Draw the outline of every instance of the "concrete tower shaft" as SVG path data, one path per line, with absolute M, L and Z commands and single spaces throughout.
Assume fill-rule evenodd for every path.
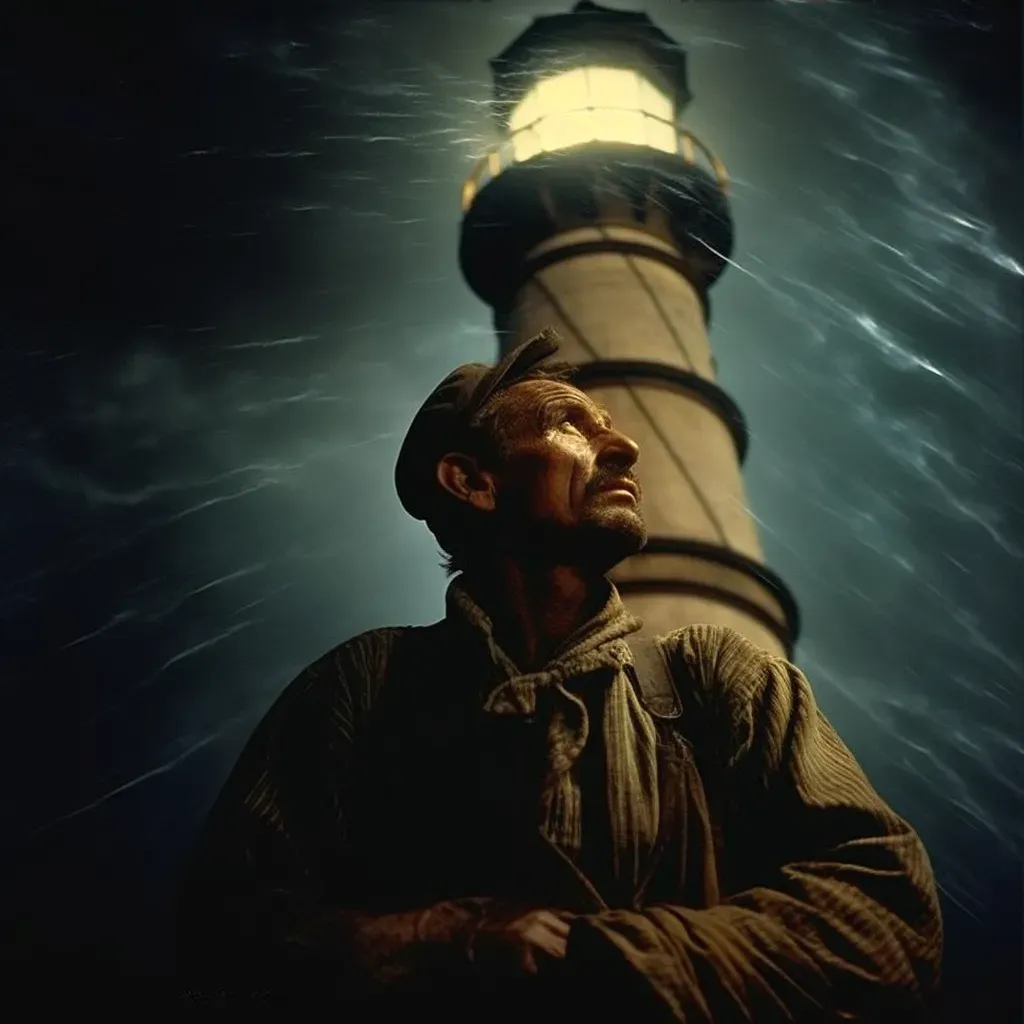
M 579 366 L 579 384 L 609 408 L 617 424 L 639 443 L 649 541 L 644 551 L 623 563 L 613 575 L 627 603 L 652 632 L 663 633 L 695 621 L 729 625 L 769 650 L 791 656 L 798 629 L 797 607 L 784 583 L 765 567 L 755 525 L 747 506 L 740 470 L 748 441 L 742 412 L 718 385 L 708 337 L 708 290 L 727 262 L 733 238 L 725 171 L 719 160 L 677 120 L 689 97 L 683 52 L 643 15 L 610 11 L 582 2 L 568 15 L 539 19 L 493 63 L 503 140 L 480 161 L 464 186 L 460 261 L 469 285 L 491 308 L 503 352 L 549 325 L 565 340 L 562 356 Z

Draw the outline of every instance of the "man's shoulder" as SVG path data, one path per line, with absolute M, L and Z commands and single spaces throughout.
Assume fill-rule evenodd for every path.
M 388 659 L 404 635 L 417 627 L 410 626 L 383 626 L 361 632 L 335 645 L 322 654 L 304 670 L 304 674 L 315 676 L 335 671 L 372 671 L 373 666 Z
M 296 688 L 307 693 L 342 688 L 349 691 L 354 701 L 361 703 L 371 700 L 388 674 L 398 652 L 408 645 L 409 639 L 421 635 L 433 627 L 405 625 L 380 627 L 357 634 L 327 650 L 301 672 L 295 682 Z
M 327 650 L 292 678 L 266 712 L 255 735 L 304 734 L 314 723 L 333 722 L 347 732 L 351 732 L 376 702 L 388 678 L 393 675 L 397 656 L 408 653 L 415 657 L 413 637 L 436 642 L 436 623 L 431 626 L 387 626 L 361 632 Z
M 741 656 L 754 660 L 762 660 L 774 657 L 771 653 L 758 646 L 732 627 L 708 623 L 693 623 L 657 636 L 658 643 L 667 651 L 681 651 L 690 659 L 719 658 L 723 656 Z
M 789 664 L 779 656 L 759 646 L 733 628 L 715 624 L 692 624 L 657 637 L 685 704 L 687 692 L 702 715 L 702 745 L 723 763 L 733 763 L 750 744 L 754 730 L 764 723 L 766 715 L 777 718 L 790 704 L 782 689 L 790 684 Z M 774 688 L 776 698 L 766 705 L 763 698 L 767 688 Z
M 735 688 L 749 677 L 760 676 L 776 658 L 772 653 L 758 646 L 733 628 L 716 624 L 700 623 L 686 625 L 656 638 L 670 665 L 685 673 L 705 691 Z

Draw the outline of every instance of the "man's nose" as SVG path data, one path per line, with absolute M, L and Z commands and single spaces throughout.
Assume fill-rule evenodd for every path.
M 611 465 L 622 470 L 631 470 L 638 460 L 640 455 L 640 447 L 633 439 L 619 430 L 613 428 L 606 434 L 601 450 L 598 454 L 598 462 L 605 465 Z

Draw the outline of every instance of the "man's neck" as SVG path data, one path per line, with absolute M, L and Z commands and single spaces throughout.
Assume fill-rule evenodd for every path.
M 528 566 L 516 561 L 504 560 L 488 567 L 486 574 L 466 579 L 468 588 L 476 596 L 491 619 L 496 640 L 523 671 L 539 670 L 569 636 L 597 614 L 607 597 L 607 583 L 603 576 L 586 574 L 573 566 Z

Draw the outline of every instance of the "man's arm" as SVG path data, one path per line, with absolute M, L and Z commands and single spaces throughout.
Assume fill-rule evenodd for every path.
M 213 809 L 187 871 L 179 905 L 179 961 L 187 985 L 243 993 L 311 985 L 325 978 L 332 988 L 357 993 L 406 981 L 435 965 L 439 953 L 450 948 L 469 923 L 480 916 L 479 902 L 472 900 L 384 915 L 359 912 L 347 897 L 358 892 L 358 881 L 347 866 L 347 788 L 352 779 L 354 739 L 378 689 L 395 636 L 390 630 L 361 636 L 312 664 L 285 691 L 260 724 L 236 764 Z
M 568 925 L 545 911 L 511 908 L 475 896 L 382 914 L 364 908 L 358 868 L 348 857 L 348 787 L 352 780 L 354 741 L 378 692 L 395 635 L 390 630 L 361 635 L 310 666 L 286 690 L 258 726 L 222 790 L 186 872 L 179 902 L 178 940 L 180 973 L 185 986 L 202 994 L 239 996 L 303 992 L 311 1002 L 324 997 L 359 999 L 439 988 L 442 976 L 463 977 L 470 973 L 534 973 L 539 959 L 563 956 Z
M 805 676 L 791 664 L 754 646 L 736 633 L 718 626 L 678 633 L 681 654 L 707 687 L 709 701 L 723 712 L 719 724 L 733 741 L 725 747 L 732 814 L 726 819 L 726 859 L 744 865 L 742 884 L 716 907 L 698 910 L 658 904 L 640 912 L 611 911 L 577 920 L 571 932 L 567 962 L 594 971 L 613 972 L 635 998 L 634 1007 L 644 1019 L 710 1024 L 746 1021 L 908 1021 L 920 1019 L 938 980 L 943 931 L 931 867 L 919 837 L 877 796 L 857 762 L 819 710 Z

